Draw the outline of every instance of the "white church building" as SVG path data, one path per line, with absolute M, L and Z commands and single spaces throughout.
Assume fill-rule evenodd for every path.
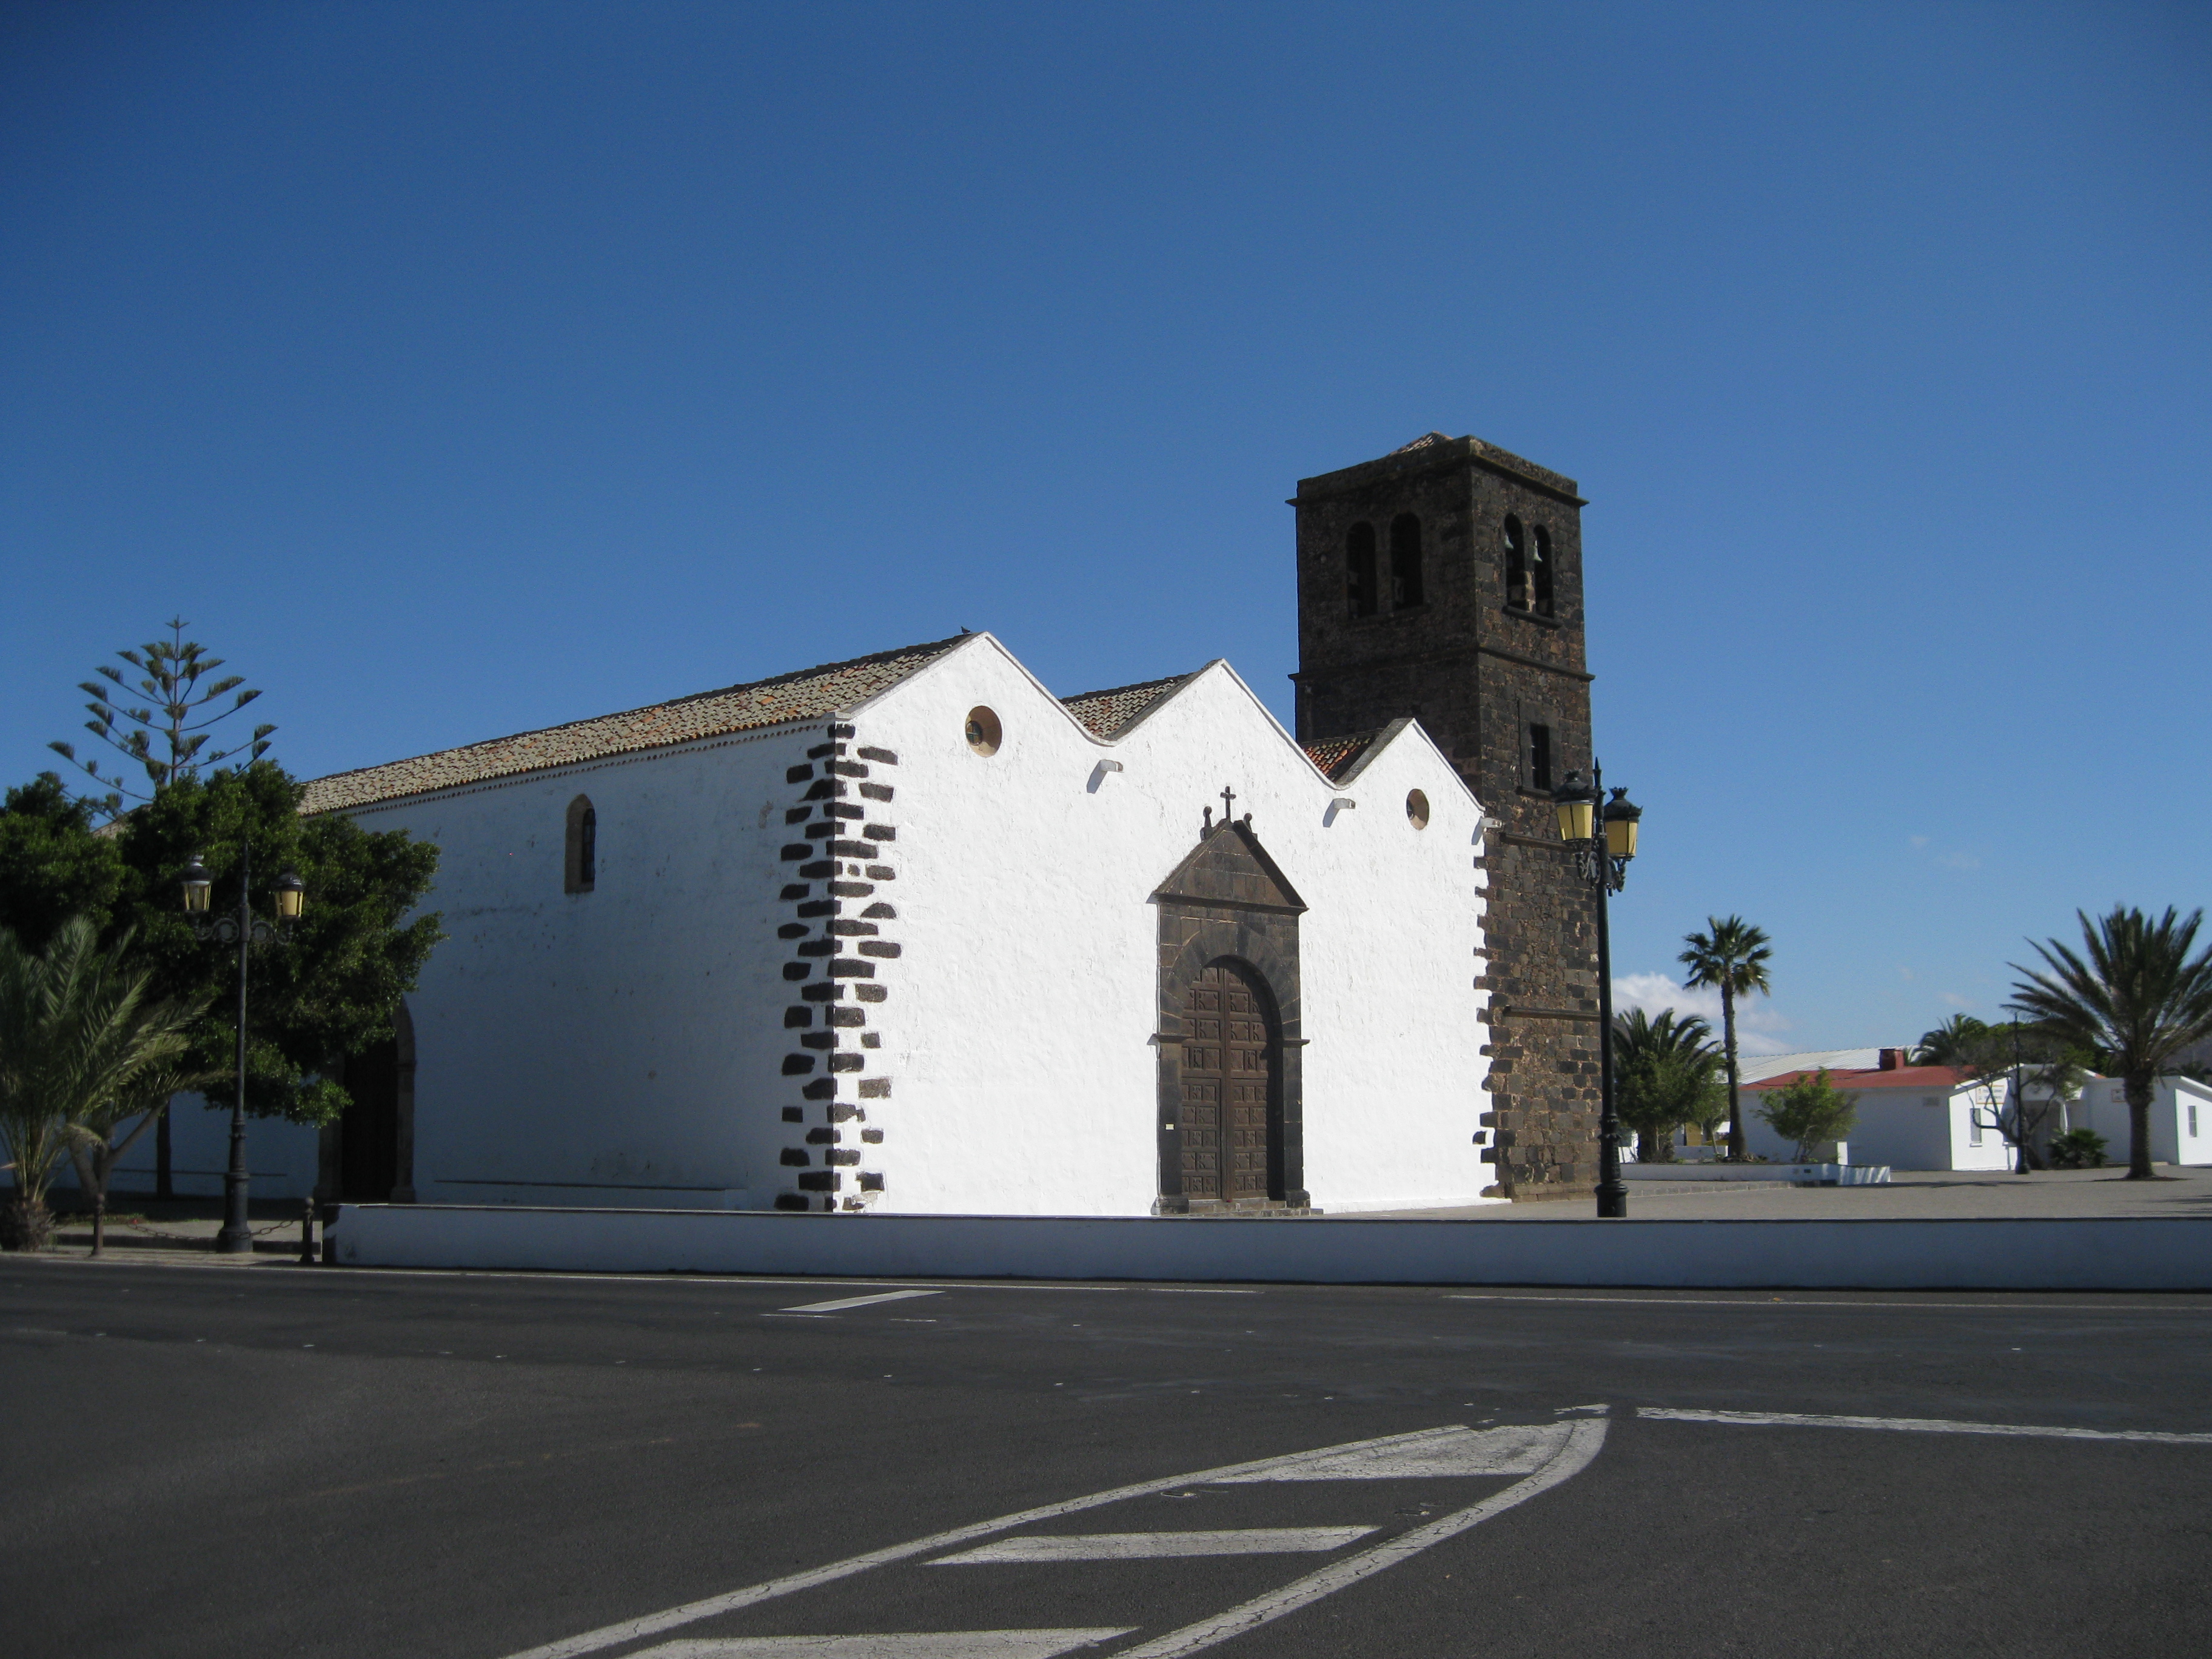
M 1415 720 L 1302 750 L 1224 662 L 1177 678 L 1056 699 L 991 635 L 975 634 L 315 781 L 301 807 L 435 842 L 441 857 L 430 897 L 447 933 L 401 1013 L 398 1042 L 348 1066 L 357 1107 L 322 1143 L 325 1194 L 422 1202 L 1070 1215 L 1375 1210 L 1475 1203 L 1496 1175 L 1483 1160 L 1486 1018 L 1482 956 L 1484 809 Z

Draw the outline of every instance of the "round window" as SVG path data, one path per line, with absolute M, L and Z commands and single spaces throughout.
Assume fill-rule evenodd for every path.
M 1428 799 L 1421 790 L 1414 789 L 1409 793 L 1406 801 L 1406 812 L 1410 823 L 1417 830 L 1426 829 L 1431 818 L 1431 809 Z
M 969 710 L 965 720 L 964 733 L 966 743 L 978 755 L 988 757 L 996 754 L 1004 737 L 999 716 L 988 707 L 978 706 Z

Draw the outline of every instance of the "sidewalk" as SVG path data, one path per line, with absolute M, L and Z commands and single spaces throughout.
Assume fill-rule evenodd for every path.
M 112 1194 L 106 1222 L 105 1257 L 122 1261 L 173 1261 L 186 1257 L 236 1266 L 252 1266 L 298 1258 L 302 1206 L 290 1200 L 253 1202 L 249 1206 L 249 1222 L 256 1239 L 253 1255 L 217 1253 L 214 1243 L 222 1224 L 222 1201 L 217 1198 L 183 1198 L 164 1200 L 134 1194 Z M 94 1237 L 90 1213 L 70 1212 L 58 1214 L 54 1249 L 46 1254 L 82 1257 L 89 1253 Z M 315 1236 L 319 1250 L 322 1230 L 319 1221 Z
M 1696 1192 L 1669 1191 L 1657 1182 L 1628 1182 L 1630 1217 L 1654 1220 L 1764 1220 L 2057 1218 L 2148 1217 L 2212 1218 L 2212 1168 L 2160 1165 L 2156 1182 L 2129 1182 L 2124 1168 L 2031 1173 L 1895 1171 L 1890 1184 L 1858 1187 L 1801 1187 L 1755 1182 L 1741 1183 L 1743 1190 L 1715 1191 L 1721 1183 L 1689 1183 Z M 1415 1218 L 1507 1222 L 1583 1218 L 1593 1205 L 1585 1199 L 1383 1212 L 1364 1212 L 1342 1219 Z

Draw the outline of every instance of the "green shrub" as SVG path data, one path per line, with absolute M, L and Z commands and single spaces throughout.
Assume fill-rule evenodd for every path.
M 2053 1169 L 2084 1169 L 2106 1167 L 2106 1139 L 2087 1128 L 2076 1128 L 2053 1138 L 2049 1147 L 2049 1163 Z
M 1757 1115 L 1784 1138 L 1795 1143 L 1797 1162 L 1812 1162 L 1816 1145 L 1844 1139 L 1856 1119 L 1855 1098 L 1835 1089 L 1825 1067 L 1801 1078 L 1784 1088 L 1768 1091 L 1766 1102 L 1757 1109 Z

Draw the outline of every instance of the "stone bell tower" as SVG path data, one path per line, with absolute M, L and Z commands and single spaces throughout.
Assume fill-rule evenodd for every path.
M 1487 861 L 1486 970 L 1477 984 L 1491 992 L 1489 1109 L 1479 1116 L 1498 1194 L 1523 1199 L 1587 1194 L 1596 1179 L 1599 1063 L 1595 898 L 1558 836 L 1550 793 L 1570 768 L 1588 774 L 1592 742 L 1577 492 L 1576 483 L 1480 441 L 1433 432 L 1382 458 L 1298 483 L 1297 517 L 1300 667 L 1295 679 L 1297 738 L 1308 744 L 1368 732 L 1412 714 L 1444 750 L 1498 825 L 1477 849 Z

